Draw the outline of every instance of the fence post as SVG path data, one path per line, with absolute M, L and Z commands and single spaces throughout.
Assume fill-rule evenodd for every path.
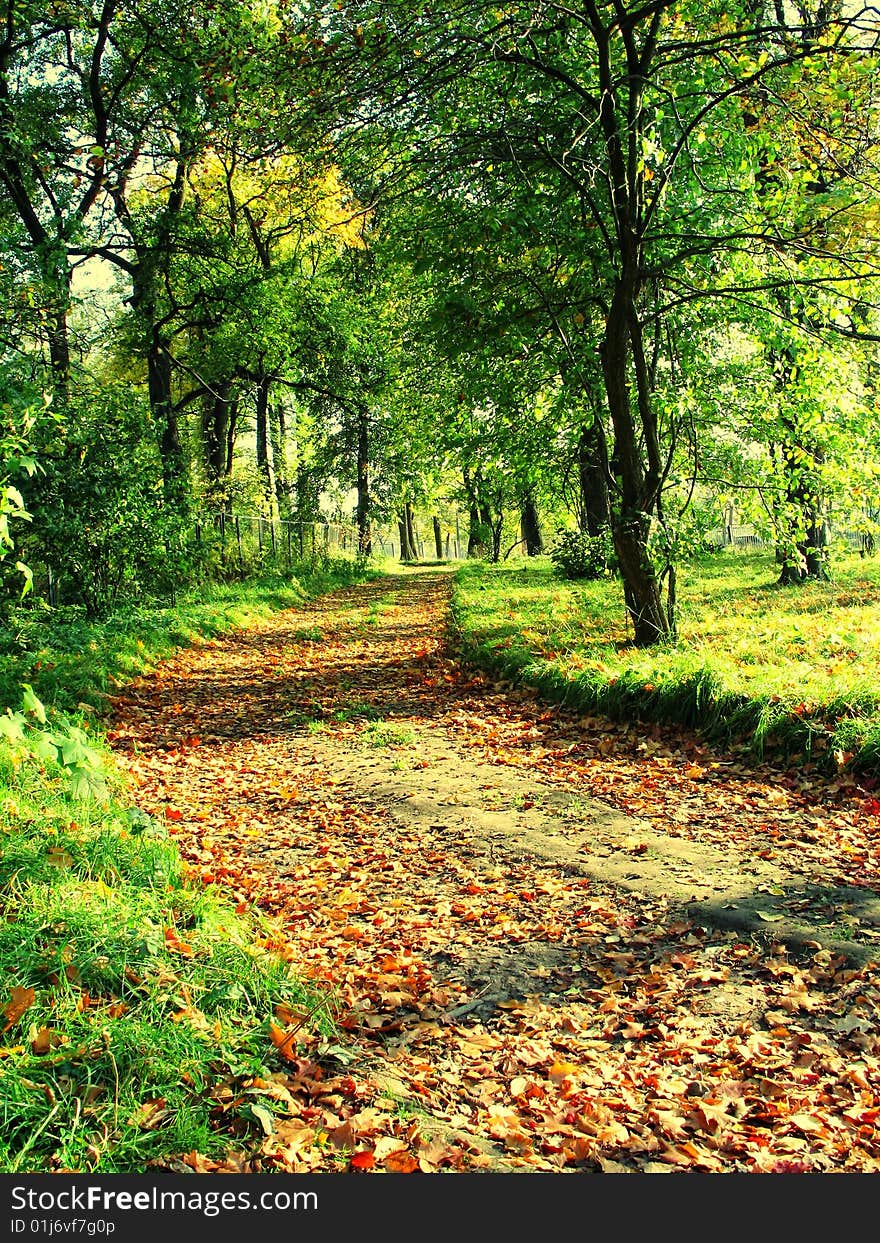
M 258 550 L 261 558 L 263 553 L 263 521 L 262 517 L 258 517 L 257 520 L 258 528 L 257 526 L 258 540 Z
M 291 522 L 285 522 L 286 540 L 286 547 L 287 563 L 288 569 L 292 567 L 291 544 Z
M 274 519 L 270 519 L 270 530 L 272 550 L 273 558 L 277 557 L 277 548 L 275 528 L 275 523 Z
M 240 568 L 242 572 L 244 567 L 243 560 L 243 554 L 239 516 L 235 514 L 234 521 L 236 538 L 239 558 Z

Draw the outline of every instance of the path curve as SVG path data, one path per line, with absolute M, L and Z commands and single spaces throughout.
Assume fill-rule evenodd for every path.
M 354 1147 L 399 1168 L 643 1168 L 692 1164 L 705 1169 L 766 1168 L 804 1155 L 804 1132 L 782 1124 L 768 1147 L 765 1123 L 751 1125 L 747 1089 L 701 1124 L 692 1100 L 713 1100 L 731 1074 L 707 1076 L 700 1042 L 739 1041 L 743 1085 L 791 1035 L 767 1036 L 797 982 L 811 1033 L 834 1066 L 847 1060 L 846 1041 L 877 1040 L 857 1001 L 874 978 L 843 961 L 876 959 L 878 898 L 864 880 L 877 850 L 877 816 L 845 785 L 809 798 L 791 775 L 748 774 L 686 734 L 580 718 L 461 669 L 448 651 L 446 626 L 451 576 L 434 570 L 384 577 L 286 611 L 249 629 L 179 653 L 116 699 L 114 745 L 139 782 L 139 806 L 169 824 L 190 864 L 275 920 L 278 943 L 303 972 L 332 988 L 352 1043 L 348 1075 L 286 1081 L 292 1117 L 267 1136 L 255 1161 L 276 1169 L 322 1169 Z M 877 1157 L 872 1142 L 854 1146 L 844 1119 L 809 1156 L 809 1168 L 862 1168 Z M 783 941 L 812 955 L 804 966 L 784 957 Z

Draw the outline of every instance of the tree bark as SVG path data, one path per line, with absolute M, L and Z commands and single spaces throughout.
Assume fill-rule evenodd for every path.
M 285 409 L 283 401 L 279 401 L 275 407 L 275 418 L 270 420 L 272 434 L 272 445 L 275 468 L 276 496 L 279 518 L 289 519 L 292 507 L 291 500 L 292 489 L 288 471 L 287 442 L 287 429 Z
M 436 558 L 439 561 L 443 559 L 443 540 L 440 520 L 438 516 L 434 515 L 432 519 L 433 532 L 434 538 Z
M 543 541 L 537 508 L 534 498 L 531 494 L 527 494 L 523 500 L 521 520 L 522 534 L 528 556 L 532 557 L 541 554 L 543 550 Z
M 400 561 L 405 562 L 411 562 L 417 560 L 417 550 L 415 546 L 411 503 L 407 501 L 398 516 L 398 525 L 400 541 Z
M 372 552 L 371 523 L 371 507 L 369 469 L 369 426 L 367 410 L 362 407 L 358 410 L 357 423 L 357 476 L 356 483 L 357 495 L 356 518 L 358 534 L 358 555 L 364 557 L 369 557 Z
M 264 375 L 258 379 L 256 394 L 256 459 L 258 470 L 263 480 L 264 502 L 268 511 L 269 520 L 277 519 L 277 502 L 275 474 L 269 423 L 271 378 Z
M 620 510 L 612 518 L 612 535 L 624 584 L 626 605 L 633 625 L 636 646 L 650 646 L 670 636 L 671 630 L 656 573 L 648 552 L 649 515 L 656 503 L 656 496 L 652 495 L 653 483 L 645 473 L 630 402 L 628 365 L 630 353 L 634 279 L 625 273 L 618 280 L 614 299 L 608 315 L 602 353 L 607 402 L 615 437 L 615 457 L 620 480 Z M 640 394 L 641 414 L 649 398 L 649 394 Z
M 235 402 L 232 396 L 232 384 L 228 380 L 219 384 L 216 391 L 210 398 L 206 398 L 202 408 L 202 435 L 206 475 L 208 483 L 208 503 L 210 508 L 218 512 L 225 511 L 228 506 L 227 487 L 229 475 L 228 465 L 228 444 Z
M 582 428 L 578 442 L 578 479 L 579 483 L 578 506 L 579 527 L 593 538 L 611 529 L 611 510 L 608 483 L 609 464 L 607 458 L 607 444 L 596 414 L 589 424 Z

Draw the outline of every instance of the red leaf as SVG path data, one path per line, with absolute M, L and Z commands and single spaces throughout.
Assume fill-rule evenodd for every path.
M 364 1151 L 354 1155 L 351 1159 L 350 1165 L 352 1169 L 363 1170 L 368 1170 L 373 1168 L 374 1164 L 374 1157 L 372 1152 Z

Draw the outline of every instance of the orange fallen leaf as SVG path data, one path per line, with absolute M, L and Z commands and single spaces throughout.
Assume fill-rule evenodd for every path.
M 269 1032 L 271 1041 L 281 1056 L 295 1063 L 298 1059 L 296 1051 L 296 1031 L 287 1033 L 274 1022 L 270 1022 Z
M 419 1162 L 408 1152 L 404 1150 L 390 1154 L 383 1162 L 383 1167 L 390 1172 L 395 1173 L 410 1174 L 416 1172 L 419 1168 Z
M 34 1003 L 36 994 L 34 988 L 14 986 L 10 990 L 10 1001 L 4 1006 L 3 1010 L 6 1020 L 3 1031 L 7 1030 L 20 1019 L 30 1006 Z

